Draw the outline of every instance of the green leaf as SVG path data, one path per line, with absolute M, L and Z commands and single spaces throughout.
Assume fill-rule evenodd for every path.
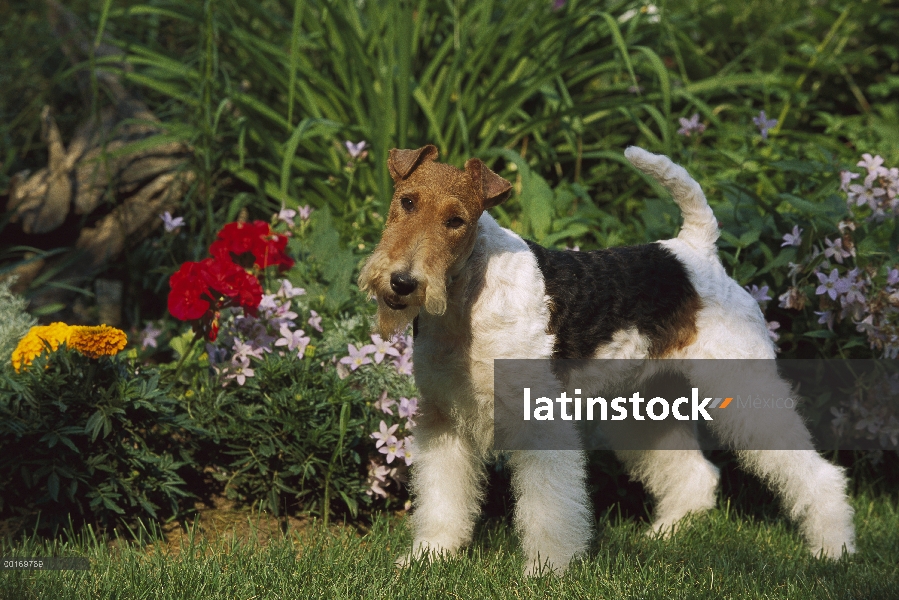
M 66 305 L 61 303 L 50 303 L 52 304 L 45 305 L 29 311 L 32 315 L 40 317 L 41 316 L 47 315 L 66 309 Z
M 105 416 L 101 410 L 96 410 L 90 417 L 85 425 L 85 432 L 91 436 L 91 442 L 96 441 L 104 424 Z
M 343 490 L 338 490 L 338 493 L 344 502 L 353 517 L 356 518 L 358 514 L 358 505 L 356 501 L 348 496 Z
M 780 171 L 795 172 L 805 174 L 816 174 L 825 171 L 825 166 L 818 162 L 798 160 L 784 160 L 770 162 L 770 166 Z
M 850 349 L 856 347 L 867 347 L 868 345 L 862 338 L 858 337 L 852 337 L 848 342 L 841 344 L 841 348 L 845 350 Z
M 558 242 L 567 238 L 577 238 L 590 231 L 590 228 L 582 224 L 578 223 L 579 224 L 573 224 L 559 232 L 550 234 L 543 238 L 540 243 L 547 247 L 553 246 Z
M 739 239 L 739 247 L 747 247 L 752 244 L 759 240 L 760 235 L 760 231 L 757 229 L 752 229 L 742 234 Z
M 339 437 L 336 452 L 342 452 L 344 440 L 347 430 L 350 411 L 350 405 L 348 402 L 344 402 L 341 408 L 339 420 Z
M 279 191 L 283 198 L 287 193 L 291 168 L 299 143 L 303 140 L 334 133 L 340 128 L 340 124 L 331 120 L 323 119 L 306 118 L 301 121 L 295 129 L 285 145 L 280 174 L 280 184 Z
M 772 270 L 786 265 L 795 260 L 797 253 L 797 249 L 794 247 L 786 247 L 773 260 L 769 262 L 761 269 L 755 275 L 762 275 Z
M 885 244 L 877 239 L 873 236 L 868 236 L 861 240 L 856 247 L 858 257 L 867 257 L 885 254 L 888 252 L 888 248 L 884 248 Z
M 828 217 L 832 216 L 834 212 L 832 207 L 826 204 L 819 204 L 813 203 L 792 194 L 786 193 L 782 193 L 777 196 L 788 203 L 802 213 L 811 216 L 821 216 Z
M 815 330 L 803 333 L 804 336 L 807 337 L 821 339 L 826 339 L 835 338 L 836 334 L 832 331 L 827 329 L 821 330 Z
M 733 276 L 741 286 L 742 285 L 746 284 L 757 271 L 757 267 L 750 263 L 741 263 L 735 268 Z
M 174 337 L 170 340 L 169 345 L 176 354 L 179 359 L 184 356 L 189 349 L 192 341 L 194 338 L 194 333 L 191 331 L 187 331 L 179 336 Z
M 742 247 L 739 239 L 728 231 L 722 229 L 720 232 L 720 238 L 728 244 L 733 247 L 738 248 Z
M 554 195 L 547 181 L 532 171 L 522 174 L 522 185 L 521 200 L 524 216 L 536 241 L 541 243 L 549 232 L 552 224 Z

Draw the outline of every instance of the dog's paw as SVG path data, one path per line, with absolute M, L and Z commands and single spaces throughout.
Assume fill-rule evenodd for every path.
M 679 528 L 680 523 L 680 519 L 674 520 L 663 519 L 653 522 L 651 527 L 645 533 L 646 536 L 654 539 L 660 539 L 662 540 L 671 538 Z
M 395 561 L 395 566 L 402 569 L 407 568 L 415 561 L 442 559 L 448 558 L 454 554 L 453 550 L 437 544 L 425 542 L 418 542 L 413 545 L 413 549 L 409 552 L 398 557 Z
M 811 546 L 810 550 L 816 558 L 831 560 L 838 560 L 844 555 L 850 555 L 856 552 L 854 540 L 850 539 L 847 541 L 832 541 L 829 543 L 823 543 Z
M 398 556 L 394 563 L 395 567 L 401 569 L 405 569 L 409 567 L 414 559 L 412 553 L 408 553 Z
M 567 564 L 562 565 L 553 563 L 549 561 L 530 560 L 525 563 L 524 570 L 524 575 L 526 578 L 546 576 L 547 575 L 562 576 L 567 569 Z

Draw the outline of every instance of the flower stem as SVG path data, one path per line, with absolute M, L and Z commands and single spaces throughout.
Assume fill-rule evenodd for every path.
M 348 182 L 347 187 L 346 195 L 349 196 L 353 185 L 355 172 L 355 163 L 354 163 L 350 170 Z

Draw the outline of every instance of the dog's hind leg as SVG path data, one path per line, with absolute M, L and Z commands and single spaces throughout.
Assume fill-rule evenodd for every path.
M 655 501 L 652 531 L 665 536 L 672 534 L 678 522 L 689 514 L 701 513 L 715 507 L 719 473 L 718 469 L 704 457 L 699 447 L 693 428 L 687 424 L 641 423 L 642 427 L 629 424 L 634 431 L 629 440 L 639 439 L 643 449 L 617 451 L 616 455 L 624 464 L 630 476 L 643 484 Z M 626 440 L 620 440 L 618 445 L 612 438 L 613 447 L 626 446 Z
M 413 533 L 412 556 L 451 554 L 470 542 L 479 510 L 484 478 L 483 462 L 480 456 L 453 428 L 449 420 L 439 413 L 431 413 L 425 410 L 417 420 L 413 453 L 415 465 L 411 472 L 411 485 L 414 509 L 410 517 Z M 398 562 L 402 564 L 409 557 L 402 557 Z
M 512 453 L 513 487 L 516 496 L 515 519 L 526 559 L 525 576 L 535 575 L 544 567 L 555 573 L 563 572 L 573 557 L 587 550 L 592 533 L 591 521 L 592 517 L 585 481 L 585 457 L 583 452 L 574 450 L 542 450 L 530 451 L 520 450 Z
M 853 512 L 846 495 L 847 479 L 841 468 L 830 463 L 814 450 L 810 434 L 799 415 L 784 402 L 772 402 L 772 406 L 731 410 L 712 409 L 713 420 L 708 423 L 713 432 L 723 441 L 735 449 L 742 464 L 769 484 L 779 496 L 791 518 L 797 522 L 811 552 L 837 558 L 845 551 L 854 552 Z M 716 360 L 697 364 L 689 380 L 702 391 L 702 396 L 733 397 L 742 391 L 751 391 L 764 399 L 787 399 L 793 397 L 789 384 L 779 377 L 775 360 Z

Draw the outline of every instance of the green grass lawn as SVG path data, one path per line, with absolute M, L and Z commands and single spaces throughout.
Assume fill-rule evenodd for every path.
M 899 599 L 899 511 L 895 497 L 863 494 L 855 498 L 858 554 L 836 562 L 815 560 L 805 550 L 794 528 L 782 517 L 763 522 L 737 514 L 727 504 L 694 522 L 669 541 L 644 536 L 647 524 L 609 514 L 599 520 L 596 539 L 588 557 L 574 564 L 564 576 L 523 579 L 516 537 L 505 520 L 488 520 L 478 530 L 475 543 L 457 558 L 443 562 L 417 563 L 400 572 L 392 561 L 409 546 L 409 534 L 402 519 L 378 517 L 366 534 L 349 527 L 324 527 L 316 523 L 267 543 L 223 537 L 183 542 L 174 552 L 130 543 L 104 544 L 83 533 L 71 540 L 2 542 L 2 554 L 24 556 L 72 555 L 90 557 L 91 571 L 44 572 L 0 571 L 0 595 L 3 599 L 58 598 L 260 599 L 265 598 L 683 598 Z

